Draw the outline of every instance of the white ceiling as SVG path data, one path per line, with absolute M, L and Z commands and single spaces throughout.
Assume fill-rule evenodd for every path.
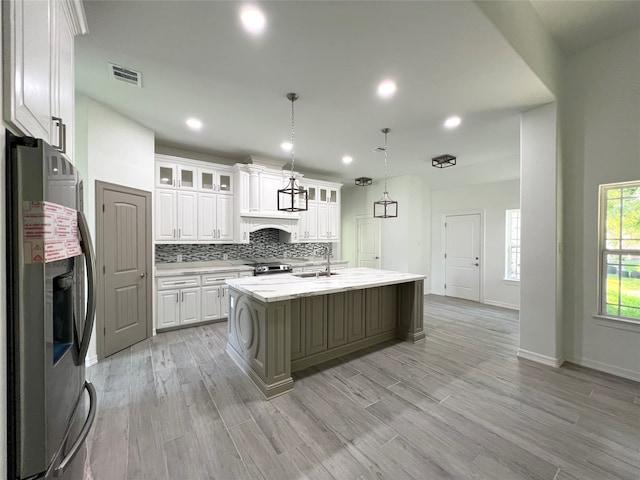
M 567 54 L 572 54 L 590 47 L 624 32 L 631 30 L 640 26 L 640 0 L 531 0 L 531 3 L 547 29 L 551 33 L 562 50 Z
M 366 176 L 380 179 L 383 175 L 383 157 L 372 149 L 383 144 L 382 127 L 389 127 L 389 175 L 417 174 L 423 176 L 431 189 L 519 177 L 519 112 L 553 100 L 552 95 L 491 24 L 473 2 L 321 1 L 271 1 L 260 4 L 267 17 L 267 32 L 260 38 L 251 37 L 242 29 L 237 15 L 242 3 L 215 1 L 91 1 L 85 2 L 90 34 L 76 39 L 76 83 L 77 89 L 155 131 L 157 143 L 243 160 L 252 155 L 288 161 L 279 144 L 289 136 L 290 106 L 285 93 L 295 90 L 301 97 L 296 103 L 296 168 L 305 171 L 334 176 L 351 185 L 355 177 Z M 142 89 L 109 79 L 107 61 L 143 72 Z M 398 94 L 385 102 L 374 95 L 377 83 L 388 76 L 398 83 Z M 447 152 L 458 157 L 458 166 L 442 170 L 430 167 L 430 158 Z M 442 122 L 451 114 L 461 115 L 464 123 L 455 131 L 443 129 Z M 192 115 L 205 123 L 201 132 L 191 132 L 183 122 Z M 352 165 L 344 166 L 340 160 L 345 153 L 354 157 Z

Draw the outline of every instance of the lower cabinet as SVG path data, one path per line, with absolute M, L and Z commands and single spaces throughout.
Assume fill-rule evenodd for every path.
M 326 350 L 328 349 L 327 318 L 327 295 L 308 297 L 291 300 L 291 359 L 294 360 Z
M 234 278 L 246 276 L 252 276 L 252 272 L 215 272 L 217 273 L 187 276 L 162 277 L 157 280 L 156 305 L 156 329 L 170 328 L 224 319 L 228 317 L 229 309 L 228 286 L 224 281 L 228 278 Z
M 168 277 L 159 279 L 158 282 L 156 322 L 156 328 L 166 328 L 189 324 L 200 321 L 201 309 L 201 299 L 200 276 L 182 276 L 180 277 Z
M 363 289 L 318 296 L 298 298 L 291 301 L 291 361 L 296 360 L 322 352 L 363 340 L 366 338 L 396 330 L 396 320 L 398 316 L 398 300 L 397 285 Z
M 368 337 L 392 330 L 396 329 L 397 307 L 397 290 L 396 286 L 385 286 L 366 290 L 365 297 L 365 336 Z

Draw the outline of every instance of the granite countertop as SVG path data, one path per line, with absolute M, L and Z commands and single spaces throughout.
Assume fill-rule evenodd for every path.
M 244 260 L 235 260 L 231 261 L 212 261 L 190 262 L 166 263 L 156 264 L 155 269 L 155 277 L 183 275 L 193 275 L 220 272 L 224 271 L 239 272 L 253 272 L 254 268 L 246 265 Z
M 366 268 L 349 268 L 340 270 L 330 277 L 315 277 L 301 278 L 291 274 L 266 275 L 262 276 L 233 279 L 227 279 L 226 283 L 238 291 L 245 293 L 262 302 L 274 302 L 296 298 L 341 292 L 349 290 L 374 287 L 423 280 L 427 276 L 417 274 L 405 273 Z

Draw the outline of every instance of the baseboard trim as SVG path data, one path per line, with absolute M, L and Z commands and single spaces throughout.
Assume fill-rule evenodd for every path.
M 500 302 L 488 300 L 485 300 L 483 303 L 487 305 L 495 306 L 512 310 L 520 311 L 520 307 L 519 305 L 511 304 Z
M 97 355 L 90 355 L 92 356 L 87 356 L 85 360 L 85 367 L 90 367 L 98 363 L 98 359 Z
M 517 354 L 518 357 L 521 358 L 557 368 L 561 366 L 564 362 L 566 360 L 562 357 L 557 358 L 548 356 L 525 350 L 519 348 Z
M 611 374 L 616 376 L 635 381 L 640 382 L 640 372 L 612 365 L 606 363 L 588 359 L 572 355 L 565 355 L 566 361 L 585 367 Z

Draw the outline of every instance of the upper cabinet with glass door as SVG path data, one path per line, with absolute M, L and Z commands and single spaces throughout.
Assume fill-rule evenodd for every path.
M 198 189 L 202 192 L 212 193 L 231 194 L 233 193 L 233 172 L 220 169 L 198 168 Z
M 174 163 L 164 162 L 156 162 L 155 167 L 155 183 L 157 188 L 163 188 L 187 190 L 197 190 L 197 168 L 189 166 L 179 165 Z
M 319 201 L 322 203 L 326 203 L 335 204 L 339 203 L 339 188 L 326 187 L 322 186 L 319 189 Z

